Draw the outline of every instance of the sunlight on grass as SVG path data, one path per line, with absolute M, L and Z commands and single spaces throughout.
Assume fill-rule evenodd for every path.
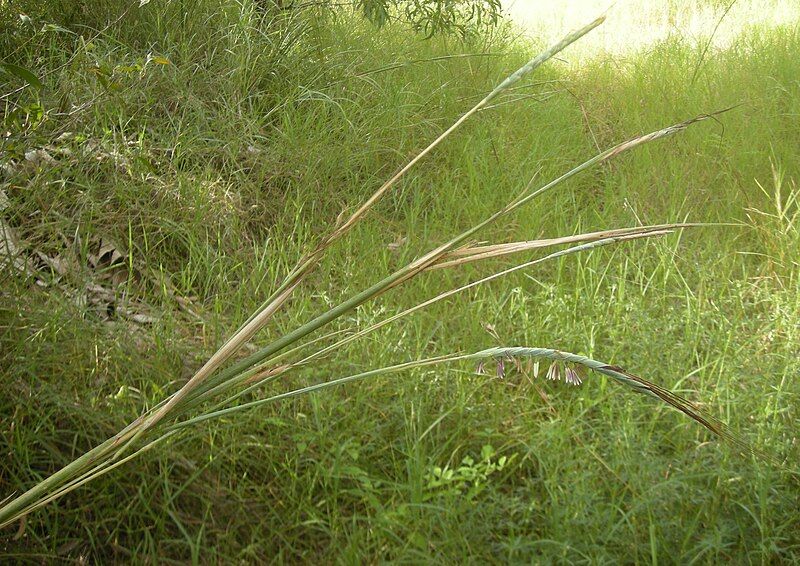
M 800 22 L 800 3 L 795 0 L 687 0 L 676 1 L 622 0 L 615 2 L 608 0 L 505 0 L 504 9 L 507 16 L 529 34 L 544 41 L 550 41 L 559 34 L 557 30 L 576 26 L 590 14 L 598 14 L 608 10 L 610 17 L 607 25 L 585 41 L 576 52 L 585 56 L 600 53 L 621 55 L 637 51 L 669 38 L 675 38 L 695 44 L 704 44 L 711 40 L 711 46 L 718 49 L 729 48 L 746 29 L 755 27 L 772 28 Z

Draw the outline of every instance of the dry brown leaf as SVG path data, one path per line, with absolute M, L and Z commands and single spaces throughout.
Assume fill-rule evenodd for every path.
M 42 165 L 40 164 L 52 165 L 56 164 L 56 160 L 44 149 L 33 149 L 35 150 L 30 150 L 25 153 L 25 160 L 35 166 Z
M 0 270 L 11 269 L 22 272 L 28 272 L 27 264 L 22 256 L 22 252 L 19 240 L 14 229 L 0 216 Z M 9 201 L 4 192 L 0 189 L 0 213 L 8 207 Z
M 397 240 L 387 245 L 387 248 L 392 251 L 395 251 L 401 248 L 407 242 L 408 238 L 406 237 L 399 237 Z
M 77 263 L 58 255 L 51 257 L 39 251 L 35 251 L 36 255 L 54 272 L 60 276 L 64 276 L 71 272 L 76 272 L 78 268 Z

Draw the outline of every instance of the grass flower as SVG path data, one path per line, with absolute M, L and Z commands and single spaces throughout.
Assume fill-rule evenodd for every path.
M 565 383 L 576 386 L 580 385 L 583 382 L 576 370 L 571 367 L 567 366 L 565 369 Z
M 552 381 L 556 381 L 560 380 L 560 370 L 558 362 L 553 362 L 549 367 L 546 377 L 547 379 Z

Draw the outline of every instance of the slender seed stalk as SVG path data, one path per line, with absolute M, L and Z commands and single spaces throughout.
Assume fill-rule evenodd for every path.
M 638 393 L 646 395 L 663 402 L 697 422 L 716 435 L 733 443 L 747 453 L 758 453 L 751 445 L 730 431 L 723 423 L 711 416 L 689 401 L 674 393 L 616 366 L 581 355 L 549 348 L 519 347 L 496 347 L 469 354 L 453 354 L 409 362 L 363 372 L 311 385 L 255 401 L 206 413 L 179 423 L 174 424 L 166 428 L 169 433 L 206 421 L 220 418 L 263 406 L 270 403 L 301 395 L 315 392 L 354 381 L 425 367 L 458 361 L 494 359 L 500 363 L 504 360 L 518 358 L 542 358 L 552 360 L 556 368 L 558 363 L 580 366 L 607 376 Z M 567 380 L 576 385 L 582 381 L 570 367 L 566 365 L 567 373 Z M 553 375 L 560 375 L 557 370 Z
M 437 262 L 442 257 L 482 229 L 574 176 L 587 169 L 641 145 L 677 133 L 694 124 L 710 117 L 710 115 L 703 115 L 632 139 L 617 145 L 593 157 L 534 191 L 514 200 L 484 220 L 402 268 L 396 271 L 370 287 L 299 327 L 258 351 L 243 359 L 222 372 L 215 378 L 215 382 L 222 382 L 244 371 L 268 358 L 279 351 L 349 311 L 371 299 L 377 297 L 391 288 L 414 277 Z
M 446 292 L 388 318 L 360 331 L 354 333 L 314 353 L 299 361 L 282 368 L 279 375 L 284 373 L 292 368 L 307 364 L 327 354 L 340 349 L 346 345 L 402 318 L 456 294 L 506 275 L 552 259 L 627 240 L 665 235 L 671 233 L 677 228 L 695 226 L 691 224 L 673 224 L 593 233 L 585 236 L 592 236 L 605 233 L 607 237 L 562 250 L 510 268 L 483 278 L 471 283 Z M 240 383 L 253 381 L 253 384 L 217 405 L 216 408 L 227 405 L 260 387 L 264 383 L 257 380 L 248 372 L 247 378 L 242 374 L 221 384 L 209 392 L 208 399 L 216 394 L 234 387 Z M 278 361 L 273 358 L 261 364 L 272 365 Z M 294 349 L 299 350 L 310 345 L 313 341 Z M 273 378 L 277 375 L 273 372 L 263 377 Z M 580 241 L 573 237 L 569 237 L 564 240 Z M 432 268 L 437 268 L 441 264 L 435 264 Z
M 225 368 L 225 364 L 251 339 L 288 300 L 334 242 L 344 236 L 414 166 L 473 115 L 488 106 L 498 95 L 604 21 L 603 16 L 583 28 L 569 34 L 508 77 L 390 178 L 354 212 L 299 261 L 273 293 L 208 360 L 183 387 L 144 413 L 116 434 L 22 494 L 0 506 L 0 528 L 90 481 L 122 465 L 189 426 L 294 396 L 309 393 L 351 381 L 461 360 L 513 357 L 541 357 L 586 367 L 607 375 L 639 392 L 653 396 L 680 410 L 719 435 L 746 446 L 714 420 L 700 413 L 697 408 L 672 393 L 612 366 L 577 355 L 541 348 L 496 348 L 466 355 L 462 354 L 445 355 L 372 370 L 302 388 L 237 406 L 219 407 L 237 400 L 244 394 L 298 365 L 305 364 L 400 318 L 463 290 L 546 260 L 624 240 L 662 235 L 687 226 L 676 224 L 601 232 L 558 239 L 458 248 L 480 230 L 583 171 L 640 145 L 674 134 L 697 122 L 710 117 L 705 115 L 632 139 L 600 153 L 536 190 L 527 190 L 482 221 L 345 301 L 282 336 L 265 347 Z M 584 242 L 509 269 L 445 293 L 326 347 L 298 362 L 274 366 L 315 341 L 288 348 L 349 311 L 428 270 L 459 266 L 464 263 L 550 246 Z M 246 388 L 203 414 L 174 422 L 217 396 L 245 384 Z M 578 375 L 567 371 L 569 382 L 580 382 Z M 142 446 L 139 439 L 148 439 Z M 163 423 L 169 417 L 171 424 Z
M 629 140 L 604 151 L 536 190 L 521 196 L 487 218 L 454 238 L 366 289 L 285 335 L 258 351 L 223 370 L 214 377 L 213 384 L 223 383 L 245 372 L 294 343 L 369 300 L 414 277 L 432 265 L 480 230 L 581 172 L 638 146 L 679 132 L 693 124 L 710 117 L 705 115 Z M 202 379 L 197 379 L 198 373 L 158 409 L 137 419 L 115 436 L 85 454 L 61 470 L 7 504 L 0 509 L 0 523 L 13 516 L 75 475 L 85 471 L 85 467 L 108 457 L 117 459 L 186 397 L 195 388 L 211 375 L 213 371 L 209 369 L 202 373 Z M 204 367 L 222 364 L 222 358 L 216 355 L 215 365 L 207 363 Z M 291 285 L 281 294 L 286 297 L 291 291 Z M 232 346 L 226 350 L 231 356 L 236 347 Z

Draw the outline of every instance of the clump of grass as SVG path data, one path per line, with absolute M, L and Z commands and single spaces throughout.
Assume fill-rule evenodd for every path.
M 296 365 L 285 360 L 313 343 L 296 345 L 307 336 L 352 310 L 427 271 L 457 267 L 461 264 L 554 245 L 577 243 L 575 247 L 546 256 L 543 260 L 623 240 L 663 235 L 688 226 L 679 224 L 647 226 L 638 228 L 585 234 L 552 240 L 485 245 L 473 245 L 468 242 L 478 231 L 499 220 L 581 172 L 639 146 L 674 134 L 707 117 L 703 116 L 667 127 L 613 146 L 540 187 L 533 189 L 533 181 L 519 196 L 486 218 L 380 281 L 227 368 L 221 369 L 274 315 L 289 299 L 308 275 L 315 269 L 331 245 L 347 234 L 382 197 L 418 162 L 467 119 L 486 106 L 500 93 L 602 22 L 601 18 L 546 50 L 504 81 L 385 183 L 352 214 L 343 218 L 333 231 L 299 261 L 264 304 L 255 312 L 183 387 L 126 427 L 119 433 L 0 508 L 0 526 L 4 526 L 86 483 L 118 467 L 196 423 L 346 382 L 445 362 L 512 357 L 539 357 L 567 362 L 603 373 L 638 392 L 653 396 L 683 412 L 716 434 L 735 440 L 718 422 L 706 417 L 693 405 L 666 390 L 613 366 L 581 356 L 544 348 L 498 348 L 467 355 L 448 355 L 376 369 L 248 403 L 237 404 L 243 395 L 284 374 Z M 370 327 L 375 329 L 468 287 L 454 290 Z M 307 356 L 301 363 L 307 364 L 333 349 L 329 346 Z M 570 366 L 564 376 L 571 384 L 582 380 Z M 367 334 L 362 330 L 339 341 L 338 346 Z M 552 365 L 550 375 L 553 379 L 561 376 L 559 365 Z M 218 398 L 228 396 L 220 403 Z

